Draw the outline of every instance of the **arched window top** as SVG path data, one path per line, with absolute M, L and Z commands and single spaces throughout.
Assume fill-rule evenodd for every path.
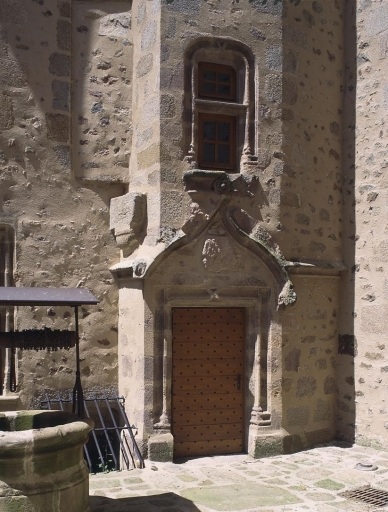
M 254 65 L 254 57 L 250 47 L 240 41 L 239 41 L 228 38 L 220 38 L 204 37 L 198 39 L 190 44 L 185 52 L 185 56 L 188 62 L 192 62 L 194 60 L 204 60 L 204 54 L 212 55 L 214 59 L 213 62 L 226 63 L 224 64 L 236 62 L 237 65 L 241 65 L 245 60 L 249 68 Z
M 235 86 L 236 96 L 234 100 L 240 103 L 247 102 L 252 91 L 248 90 L 254 85 L 250 83 L 253 76 L 253 57 L 250 51 L 244 44 L 228 40 L 216 39 L 215 40 L 201 39 L 190 46 L 186 53 L 186 61 L 187 71 L 185 74 L 189 81 L 194 87 L 193 95 L 196 95 L 198 90 L 196 84 L 199 79 L 200 67 L 205 64 L 213 64 L 213 66 L 222 66 L 234 70 L 235 78 Z M 187 88 L 191 87 L 188 82 Z

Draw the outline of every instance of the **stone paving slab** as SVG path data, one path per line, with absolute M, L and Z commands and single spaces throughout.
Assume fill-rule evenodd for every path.
M 298 511 L 325 512 L 347 511 L 356 512 L 388 511 L 388 505 L 381 508 L 344 498 L 340 493 L 367 485 L 388 491 L 388 453 L 361 446 L 346 447 L 338 445 L 329 445 L 299 453 L 256 460 L 244 454 L 226 456 L 206 457 L 173 463 L 157 463 L 146 461 L 146 469 L 90 475 L 90 498 L 91 512 L 281 512 L 294 512 Z M 366 462 L 377 466 L 376 471 L 361 471 L 354 468 L 358 462 Z

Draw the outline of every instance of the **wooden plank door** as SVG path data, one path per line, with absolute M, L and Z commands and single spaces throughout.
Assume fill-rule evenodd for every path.
M 242 452 L 244 431 L 243 419 L 244 393 L 243 387 L 244 375 L 245 312 L 243 308 L 174 308 L 172 322 L 172 367 L 172 432 L 174 436 L 174 453 L 175 457 L 237 453 Z

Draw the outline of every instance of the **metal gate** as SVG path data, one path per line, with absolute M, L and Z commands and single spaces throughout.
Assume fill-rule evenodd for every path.
M 244 308 L 174 308 L 172 322 L 172 364 L 172 432 L 174 436 L 174 453 L 175 457 L 236 453 L 243 451 L 244 367 L 245 313 Z

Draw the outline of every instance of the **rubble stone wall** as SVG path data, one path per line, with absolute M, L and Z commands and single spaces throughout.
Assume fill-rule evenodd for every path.
M 127 179 L 128 151 L 122 146 L 128 123 L 125 128 L 117 110 L 121 108 L 117 95 L 122 93 L 127 112 L 130 107 L 125 90 L 128 85 L 122 75 L 117 76 L 123 85 L 104 83 L 108 60 L 118 74 L 121 65 L 126 65 L 127 39 L 116 36 L 114 40 L 96 30 L 92 39 L 86 40 L 91 33 L 86 25 L 73 20 L 81 4 L 72 9 L 72 3 L 67 1 L 3 1 L 0 6 L 1 113 L 0 128 L 1 187 L 0 222 L 14 226 L 16 235 L 15 282 L 16 286 L 39 286 L 88 287 L 101 301 L 97 307 L 82 308 L 80 315 L 81 345 L 81 371 L 84 388 L 102 391 L 117 391 L 117 290 L 108 266 L 120 256 L 109 226 L 109 204 L 111 197 L 123 194 L 122 172 L 114 173 L 125 161 Z M 27 407 L 45 390 L 72 389 L 75 377 L 75 351 L 57 352 L 18 352 L 20 406 Z M 85 99 L 83 114 L 91 121 L 84 139 L 110 149 L 108 154 L 99 158 L 102 183 L 75 178 L 73 162 L 78 159 L 79 138 L 72 128 L 72 117 L 78 120 L 81 96 Z M 72 310 L 41 308 L 18 308 L 16 328 L 74 328 L 74 316 Z M 110 121 L 110 130 L 116 130 L 119 157 L 115 152 L 112 137 L 101 123 L 101 113 L 91 112 L 99 100 L 89 94 L 100 90 Z M 78 51 L 83 51 L 86 70 L 74 70 L 73 62 L 75 40 L 72 34 L 72 23 L 75 32 L 83 37 L 84 48 L 78 47 Z M 114 11 L 112 3 L 105 13 L 107 5 L 100 2 L 93 21 L 103 27 L 103 20 Z M 83 153 L 83 159 L 90 161 L 95 148 L 91 153 Z M 120 2 L 120 10 L 127 9 L 129 4 Z M 90 53 L 90 62 L 86 63 L 86 50 Z M 77 92 L 75 104 L 70 101 Z M 93 73 L 97 82 L 89 80 Z M 95 136 L 90 133 L 94 130 L 100 131 Z M 84 89 L 80 95 L 79 82 Z
M 387 345 L 386 341 L 388 305 L 386 269 L 387 257 L 387 139 L 386 115 L 388 102 L 388 84 L 386 74 L 388 54 L 388 8 L 385 2 L 367 0 L 358 2 L 348 13 L 348 47 L 353 49 L 347 56 L 348 87 L 347 122 L 345 136 L 346 160 L 344 170 L 344 200 L 345 204 L 344 227 L 344 253 L 349 270 L 344 279 L 343 288 L 349 299 L 342 309 L 342 320 L 341 333 L 348 352 L 340 356 L 341 371 L 338 375 L 340 423 L 339 430 L 349 437 L 355 422 L 355 442 L 385 448 L 387 436 Z M 354 377 L 355 394 L 349 385 Z

